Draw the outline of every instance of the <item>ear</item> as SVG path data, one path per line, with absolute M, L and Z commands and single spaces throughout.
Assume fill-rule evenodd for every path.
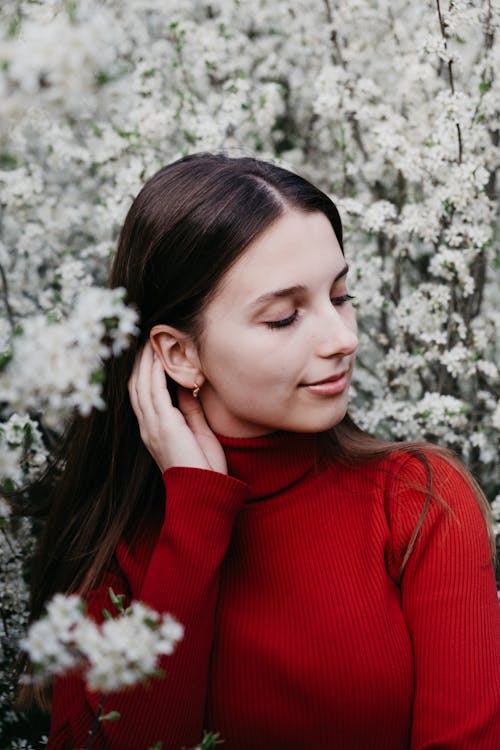
M 161 361 L 165 372 L 178 384 L 188 389 L 192 389 L 195 383 L 201 387 L 205 379 L 202 372 L 196 345 L 191 336 L 171 326 L 165 325 L 155 325 L 150 332 L 150 342 L 154 351 Z

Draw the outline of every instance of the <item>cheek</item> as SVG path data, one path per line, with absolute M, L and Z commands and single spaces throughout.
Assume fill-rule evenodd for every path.
M 237 335 L 207 339 L 204 349 L 209 356 L 202 357 L 202 363 L 206 377 L 214 386 L 223 385 L 231 390 L 233 385 L 239 389 L 243 384 L 266 387 L 267 388 L 278 387 L 298 379 L 301 371 L 300 362 L 294 347 L 281 345 L 278 337 L 280 332 L 272 332 L 269 336 Z

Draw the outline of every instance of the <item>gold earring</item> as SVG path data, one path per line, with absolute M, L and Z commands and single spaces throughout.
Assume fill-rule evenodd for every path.
M 195 381 L 194 386 L 194 387 L 192 391 L 192 394 L 194 398 L 197 398 L 200 390 L 200 387 Z

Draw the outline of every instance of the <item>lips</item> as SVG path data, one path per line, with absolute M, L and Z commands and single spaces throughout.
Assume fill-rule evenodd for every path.
M 333 383 L 343 378 L 348 374 L 348 370 L 345 370 L 337 374 L 331 375 L 321 380 L 309 383 L 303 384 L 305 386 L 313 386 L 320 385 L 328 383 Z

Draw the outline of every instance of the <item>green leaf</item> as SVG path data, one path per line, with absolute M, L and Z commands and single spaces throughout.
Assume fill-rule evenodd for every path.
M 122 613 L 124 612 L 123 601 L 124 603 L 125 595 L 120 593 L 119 595 L 115 594 L 115 593 L 111 587 L 109 587 L 108 591 L 111 601 L 116 608 Z
M 162 741 L 160 740 L 158 740 L 154 745 L 149 748 L 149 750 L 161 750 L 162 746 Z
M 93 133 L 96 137 L 102 137 L 103 131 L 95 122 L 90 123 L 90 127 Z
M 154 677 L 160 679 L 164 679 L 167 673 L 163 670 L 158 668 L 155 668 L 150 674 L 149 672 L 149 676 Z
M 121 716 L 121 714 L 117 711 L 112 711 L 99 717 L 99 721 L 109 721 L 113 722 L 119 720 Z
M 72 24 L 76 23 L 77 19 L 77 4 L 76 0 L 66 0 L 65 7 L 66 5 L 66 10 L 69 19 Z
M 118 321 L 117 317 L 115 316 L 110 316 L 112 317 L 108 317 L 101 319 L 104 324 L 107 331 L 110 331 L 115 329 L 117 325 Z
M 207 732 L 205 731 L 200 747 L 201 747 L 201 750 L 213 750 L 215 746 L 224 742 L 220 737 L 220 733 Z
M 112 78 L 109 74 L 104 71 L 100 71 L 96 73 L 95 78 L 95 82 L 98 87 L 102 87 L 108 83 L 112 80 Z
M 105 381 L 105 372 L 102 368 L 93 372 L 91 378 L 91 383 L 99 385 L 104 383 Z
M 106 608 L 104 609 L 103 610 L 103 614 L 106 620 L 112 620 L 114 619 L 111 613 Z
M 481 81 L 479 85 L 479 90 L 481 94 L 483 94 L 487 92 L 491 87 L 491 83 L 486 81 Z
M 1 370 L 10 362 L 12 358 L 12 353 L 10 352 L 6 352 L 8 353 L 4 353 L 0 354 L 0 370 Z
M 15 15 L 10 21 L 8 28 L 7 35 L 12 38 L 18 36 L 20 29 L 21 23 L 21 19 L 20 15 Z
M 6 171 L 15 169 L 18 165 L 18 161 L 16 157 L 6 152 L 2 152 L 4 153 L 0 153 L 0 169 Z
M 0 487 L 4 492 L 8 493 L 13 493 L 16 487 L 16 486 L 14 482 L 9 478 L 8 477 L 1 485 L 0 483 Z

